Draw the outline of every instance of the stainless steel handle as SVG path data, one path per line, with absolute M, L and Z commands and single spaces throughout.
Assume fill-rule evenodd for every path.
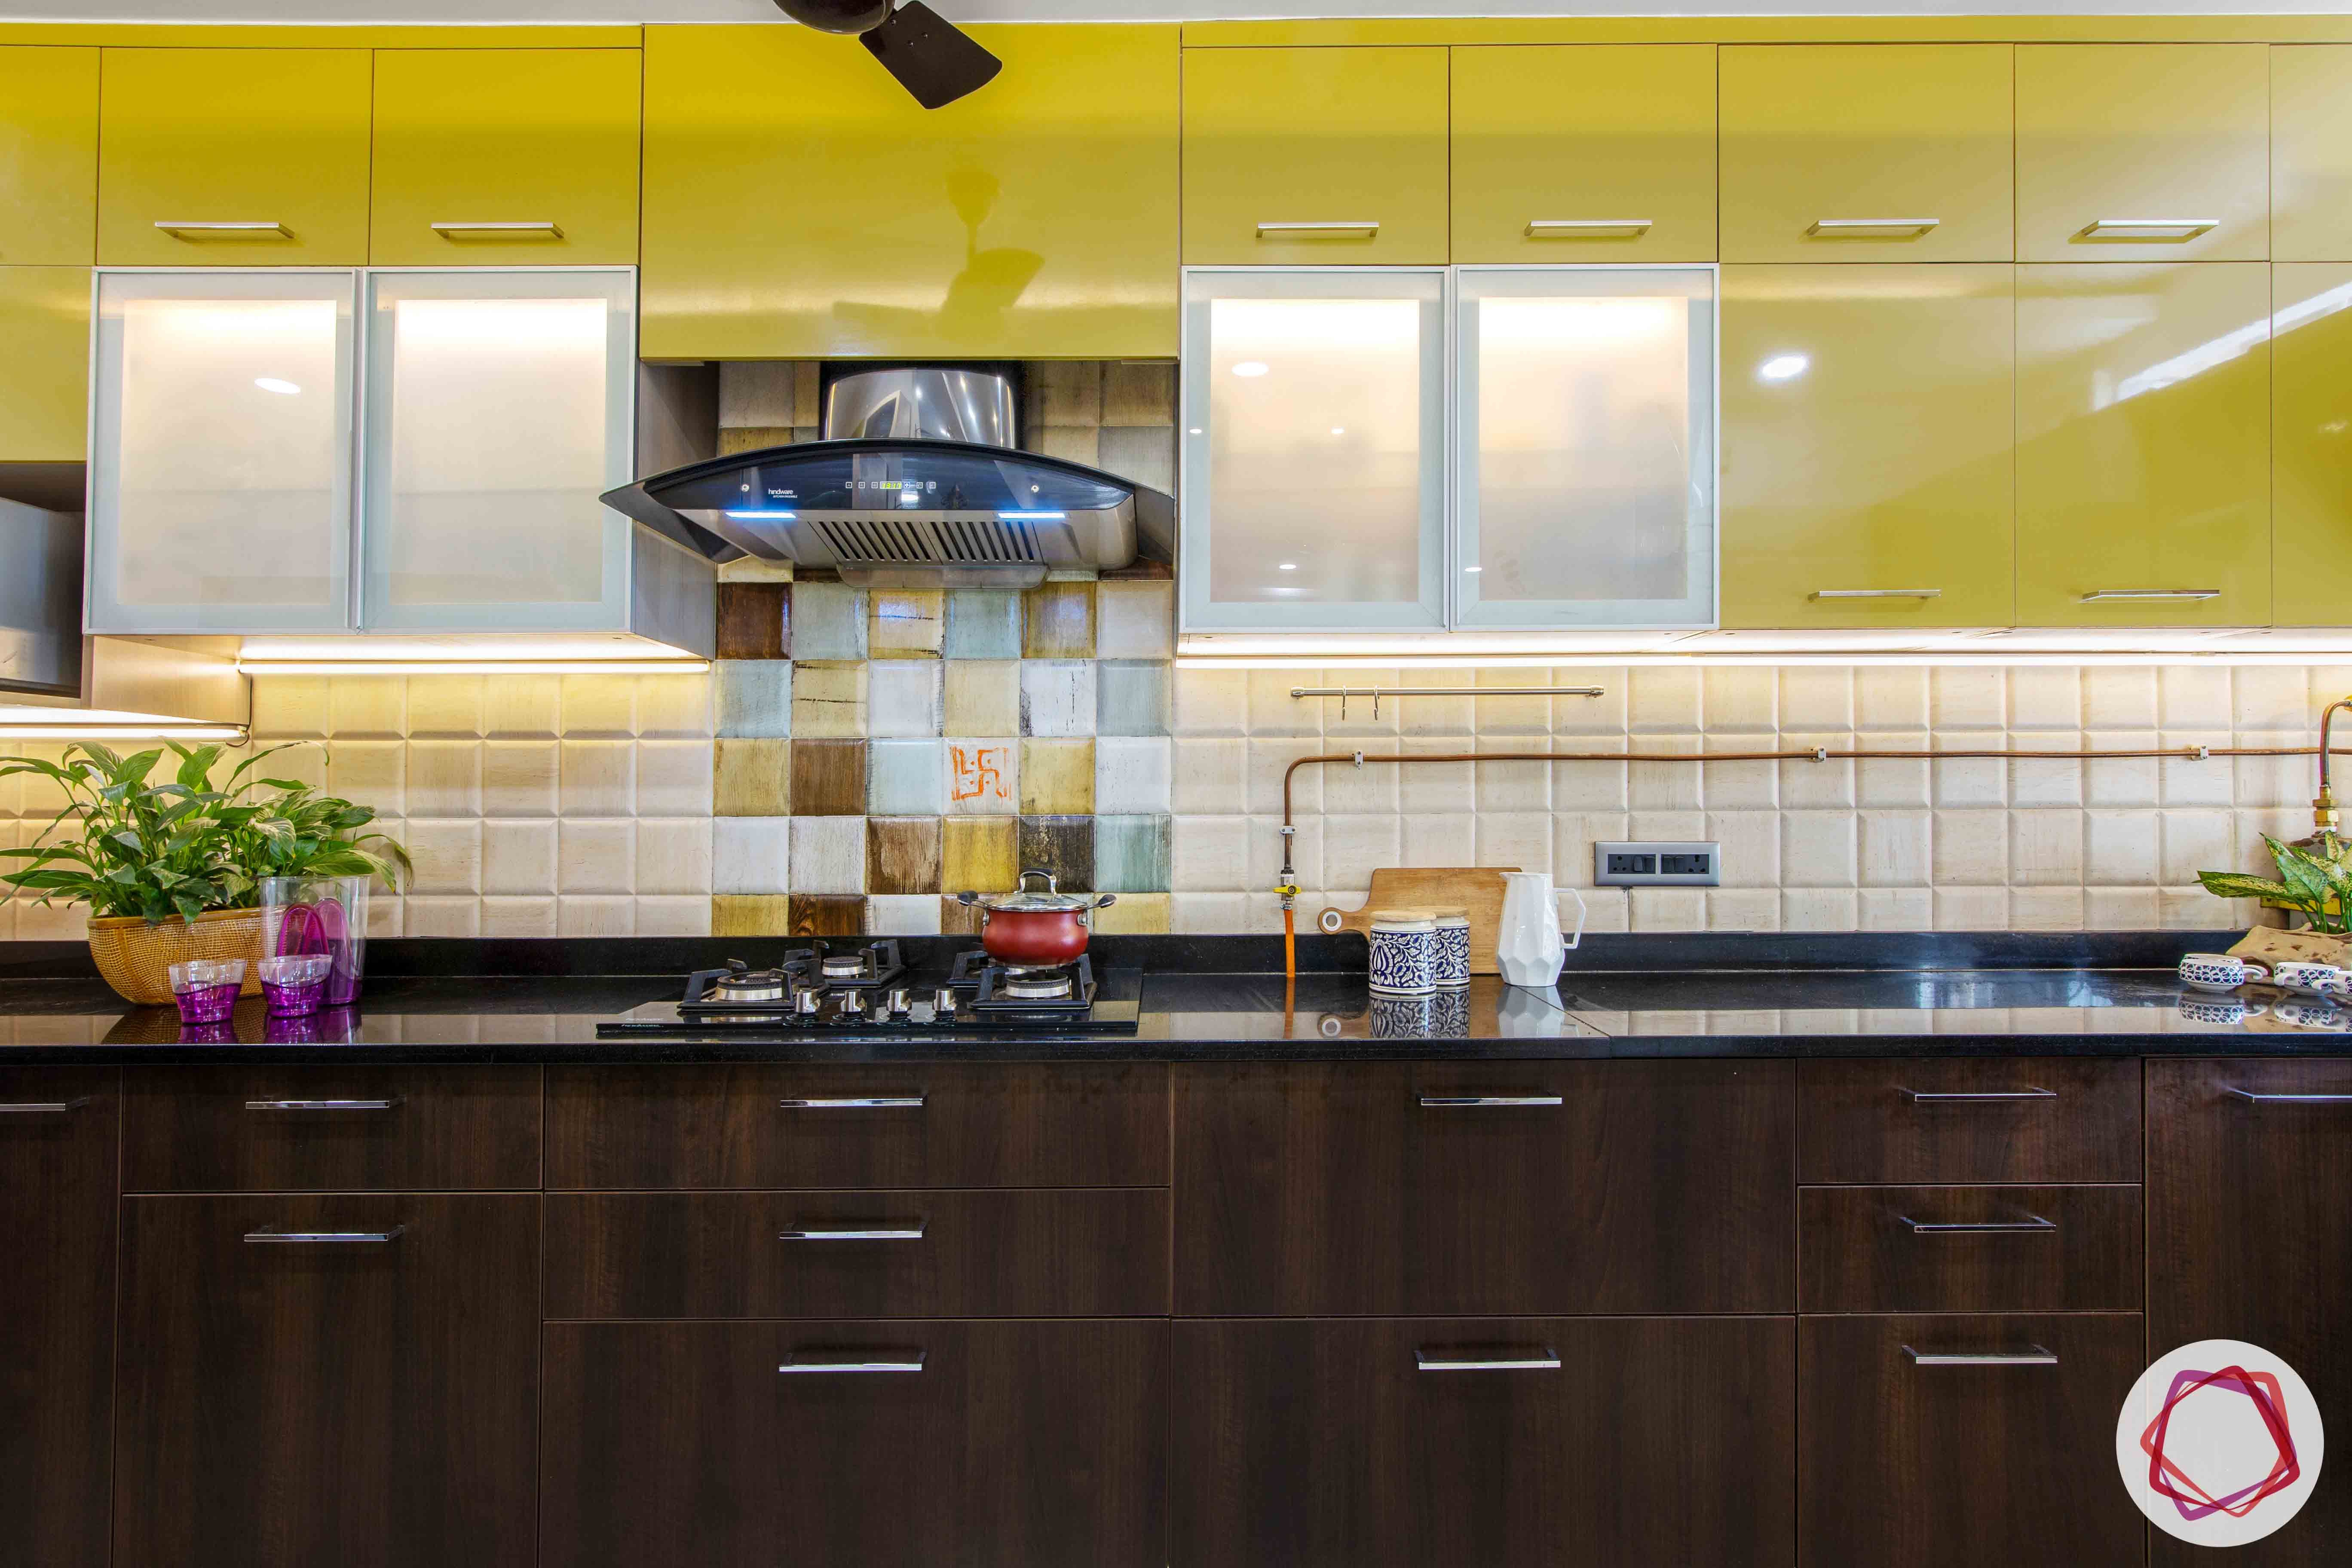
M 787 1229 L 779 1233 L 780 1241 L 877 1241 L 921 1240 L 925 1234 L 925 1222 L 919 1221 L 909 1226 L 815 1226 Z
M 563 232 L 554 221 L 430 222 L 428 227 L 446 239 L 473 233 L 497 236 L 543 235 L 551 238 L 563 238 Z
M 2185 600 L 2197 601 L 2215 599 L 2221 596 L 2221 590 L 2215 588 L 2181 588 L 2178 589 L 2097 589 L 2083 595 L 2080 602 L 2088 603 L 2105 601 L 2158 601 Z
M 921 1350 L 900 1352 L 888 1352 L 890 1360 L 870 1355 L 850 1359 L 831 1359 L 795 1352 L 777 1368 L 780 1374 L 847 1374 L 921 1373 L 924 1369 L 928 1352 Z
M 1896 1215 L 1897 1219 L 1916 1234 L 2054 1234 L 2059 1228 L 2056 1223 L 2042 1216 L 2031 1215 L 2016 1221 L 1921 1222 L 1905 1215 Z
M 177 238 L 204 237 L 239 238 L 274 237 L 292 238 L 291 231 L 277 221 L 203 222 L 199 221 L 157 221 L 152 226 Z
M 296 1245 L 308 1244 L 377 1244 L 393 1242 L 405 1233 L 405 1225 L 397 1225 L 383 1231 L 298 1231 L 267 1227 L 245 1234 L 243 1239 L 249 1244 Z
M 1934 217 L 1884 217 L 1880 218 L 1823 218 L 1815 220 L 1805 232 L 1809 237 L 1868 237 L 1880 236 L 1923 235 L 1938 226 L 1939 220 Z
M 1563 1364 L 1557 1352 L 1547 1345 L 1520 1353 L 1503 1352 L 1482 1354 L 1419 1348 L 1415 1351 L 1416 1370 L 1423 1372 L 1465 1372 L 1539 1370 L 1559 1370 Z
M 1948 1103 L 2005 1102 L 2054 1100 L 2057 1092 L 2041 1087 L 2012 1090 L 1958 1091 L 1919 1091 L 1903 1087 L 1899 1092 L 1916 1103 Z
M 857 1096 L 789 1098 L 780 1100 L 779 1108 L 790 1110 L 921 1109 L 926 1098 L 922 1093 L 908 1096 Z
M 2095 219 L 2077 233 L 2077 238 L 2102 239 L 2184 240 L 2194 238 L 2217 227 L 2221 220 L 2216 218 L 2105 218 Z
M 376 1111 L 392 1110 L 402 1103 L 400 1097 L 371 1099 L 310 1099 L 251 1100 L 245 1103 L 246 1110 L 257 1111 Z
M 1940 588 L 1918 588 L 1915 589 L 1833 589 L 1817 590 L 1810 595 L 1813 600 L 1901 598 L 1927 600 L 1941 597 Z
M 1958 1366 L 2056 1366 L 2060 1361 L 2056 1353 L 2038 1345 L 2013 1352 L 1922 1352 L 1908 1344 L 1900 1347 L 1915 1365 L 1924 1367 Z
M 1555 237 L 1565 238 L 1595 237 L 1644 234 L 1654 226 L 1653 220 L 1646 218 L 1621 219 L 1534 219 L 1526 224 L 1526 237 L 1537 238 Z
M 1475 1108 L 1558 1107 L 1564 1103 L 1563 1097 L 1557 1095 L 1421 1095 L 1418 1103 L 1424 1108 Z
M 2224 1090 L 2229 1096 L 2252 1103 L 2273 1103 L 2322 1105 L 2352 1104 L 2352 1093 L 2269 1093 L 2245 1090 L 2232 1087 Z
M 1369 236 L 1377 233 L 1381 226 L 1378 221 L 1319 221 L 1316 222 L 1259 222 L 1255 227 L 1258 237 L 1290 235 L 1304 236 L 1360 234 Z
M 49 1101 L 0 1102 L 0 1115 L 58 1115 L 68 1114 L 89 1104 L 89 1097 L 84 1096 L 67 1100 Z

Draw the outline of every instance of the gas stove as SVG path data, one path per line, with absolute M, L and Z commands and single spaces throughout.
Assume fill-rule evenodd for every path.
M 1127 1035 L 1138 1030 L 1139 975 L 1114 973 L 1098 984 L 1087 956 L 1051 968 L 1021 968 L 996 963 L 977 949 L 958 953 L 946 976 L 926 982 L 909 973 L 896 942 L 882 941 L 847 948 L 820 942 L 787 952 L 774 968 L 756 970 L 741 960 L 688 975 L 680 1000 L 648 1004 L 597 1025 L 598 1037 L 806 1033 L 880 1037 L 992 1032 Z

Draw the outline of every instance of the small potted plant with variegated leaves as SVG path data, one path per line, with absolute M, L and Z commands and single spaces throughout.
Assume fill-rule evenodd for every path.
M 123 755 L 95 742 L 75 742 L 55 762 L 31 757 L 0 757 L 0 778 L 30 773 L 48 780 L 68 801 L 27 847 L 0 851 L 24 866 L 0 874 L 1 880 L 47 903 L 61 900 L 88 905 L 89 947 L 101 973 L 119 994 L 134 1003 L 166 1004 L 173 1000 L 167 967 L 190 959 L 246 959 L 256 965 L 262 953 L 261 878 L 317 876 L 379 877 L 392 884 L 411 864 L 402 846 L 381 833 L 362 832 L 376 813 L 291 779 L 248 777 L 258 763 L 286 747 L 269 748 L 238 762 L 221 783 L 211 778 L 225 748 L 167 746 Z M 152 782 L 168 750 L 178 764 L 165 782 Z
M 2309 930 L 2326 935 L 2344 936 L 2347 931 L 2347 910 L 2352 910 L 2352 868 L 2345 861 L 2346 845 L 2332 833 L 2325 833 L 2306 844 L 2291 844 L 2263 835 L 2277 870 L 2277 879 L 2231 872 L 2204 871 L 2198 874 L 2204 889 L 2224 899 L 2254 899 L 2303 915 Z

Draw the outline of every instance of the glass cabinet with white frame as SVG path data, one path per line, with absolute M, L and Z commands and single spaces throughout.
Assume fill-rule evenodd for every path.
M 1186 630 L 1381 632 L 1441 629 L 1444 624 L 1444 274 L 1442 268 L 1190 269 L 1185 276 L 1181 408 L 1183 522 L 1179 585 Z
M 1188 269 L 1183 336 L 1183 507 L 1179 588 L 1186 633 L 1517 631 L 1708 627 L 1716 622 L 1717 287 L 1713 266 Z

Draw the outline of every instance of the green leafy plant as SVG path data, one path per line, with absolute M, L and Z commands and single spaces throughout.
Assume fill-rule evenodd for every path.
M 290 780 L 246 777 L 257 763 L 285 747 L 269 748 L 243 760 L 216 785 L 210 777 L 224 748 L 216 744 L 194 750 L 166 742 L 179 766 L 167 783 L 149 782 L 166 752 L 163 747 L 123 756 L 102 745 L 76 742 L 58 763 L 26 757 L 0 758 L 0 779 L 24 773 L 46 776 L 64 791 L 68 801 L 28 847 L 0 850 L 0 856 L 30 862 L 22 869 L 0 873 L 0 881 L 38 894 L 45 904 L 58 899 L 89 904 L 92 916 L 142 916 L 150 921 L 256 904 L 259 879 L 280 876 L 377 876 L 394 883 L 411 865 L 404 847 L 382 833 L 362 834 L 375 812 Z
M 2332 834 L 2322 835 L 2315 848 L 2284 842 L 2263 836 L 2279 874 L 2277 880 L 2242 873 L 2201 871 L 2199 879 L 2207 891 L 2226 899 L 2256 899 L 2303 913 L 2312 931 L 2340 935 L 2347 932 L 2347 909 L 2352 909 L 2352 868 L 2344 863 L 2346 846 Z

